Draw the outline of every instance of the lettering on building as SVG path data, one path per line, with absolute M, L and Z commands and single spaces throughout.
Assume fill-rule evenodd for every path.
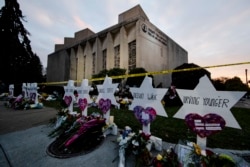
M 155 39 L 164 45 L 168 46 L 167 45 L 167 41 L 165 36 L 160 31 L 151 29 L 152 28 L 148 28 L 146 24 L 144 22 L 141 26 L 142 31 L 148 35 Z

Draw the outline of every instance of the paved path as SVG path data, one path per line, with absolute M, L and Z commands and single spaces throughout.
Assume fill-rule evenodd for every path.
M 250 109 L 250 99 L 243 99 L 239 101 L 235 104 L 234 108 L 235 107 L 248 108 Z
M 4 104 L 5 103 L 4 101 L 0 101 L 0 135 L 12 132 L 23 130 L 41 125 L 48 124 L 50 120 L 51 119 L 56 117 L 57 112 L 55 109 L 51 108 L 45 107 L 41 109 L 18 110 L 15 110 L 11 108 L 7 108 Z

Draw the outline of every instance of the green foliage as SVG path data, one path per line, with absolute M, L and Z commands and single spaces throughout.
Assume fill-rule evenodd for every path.
M 207 70 L 200 68 L 202 69 L 193 70 L 189 71 L 185 71 L 172 73 L 172 79 L 173 85 L 180 89 L 190 89 L 190 90 L 194 89 L 199 82 L 199 79 L 205 75 L 207 75 L 210 79 L 210 74 Z M 187 69 L 192 68 L 199 68 L 199 66 L 195 64 L 191 63 L 190 64 L 186 63 L 185 63 L 180 66 L 176 67 L 175 70 Z
M 130 87 L 140 87 L 140 86 L 143 81 L 145 77 L 146 76 L 140 76 L 138 77 L 129 77 L 126 82 L 126 86 L 127 85 Z M 147 71 L 143 68 L 139 67 L 137 68 L 133 68 L 135 69 L 130 70 L 129 74 L 134 74 L 147 73 Z M 154 84 L 153 80 L 152 83 L 153 85 L 151 86 L 155 87 Z M 149 77 L 153 78 L 153 77 L 151 74 Z
M 236 77 L 226 80 L 225 85 L 226 90 L 233 91 L 246 91 L 247 89 L 247 85 L 244 84 L 239 77 Z
M 126 69 L 114 68 L 112 70 L 111 68 L 108 72 L 108 76 L 114 76 L 125 75 L 126 71 Z M 112 82 L 115 83 L 119 83 L 123 80 L 121 79 L 113 79 Z
M 29 32 L 23 27 L 22 21 L 25 21 L 19 6 L 17 0 L 13 0 L 9 1 L 5 0 L 5 4 L 0 11 L 0 30 L 1 28 L 0 35 L 0 77 L 5 83 L 9 84 L 13 84 L 27 82 L 41 82 L 43 77 L 42 74 L 42 66 L 40 60 L 38 56 L 32 52 L 32 49 L 30 45 L 30 41 L 28 38 Z
M 113 69 L 107 70 L 105 69 L 101 71 L 97 74 L 92 75 L 92 78 L 103 78 L 107 76 L 114 76 L 125 75 L 126 71 L 126 69 L 115 68 L 111 68 Z M 120 83 L 122 79 L 115 79 L 111 81 L 114 83 Z M 100 84 L 104 81 L 95 81 L 92 83 L 96 84 Z
M 109 70 L 108 73 L 109 76 L 115 76 L 124 75 L 126 73 L 126 69 L 114 68 L 113 68 Z
M 107 74 L 108 76 L 108 70 L 105 69 L 101 71 L 97 74 L 93 74 L 92 77 L 92 78 L 96 78 L 105 77 Z
M 229 91 L 244 91 L 249 92 L 250 89 L 249 89 L 247 85 L 242 82 L 240 78 L 235 76 L 236 77 L 231 78 L 227 78 L 223 77 L 212 80 L 212 82 L 214 86 L 217 89 L 215 90 L 219 90 L 224 91 L 224 90 Z
M 225 81 L 229 79 L 227 78 L 221 77 L 223 78 L 217 78 L 212 80 L 212 82 L 214 86 L 216 89 L 217 90 L 221 90 L 219 91 L 226 90 L 225 85 Z
M 126 82 L 126 85 L 129 85 L 129 87 L 135 87 L 133 86 L 137 87 L 141 87 L 140 86 L 143 81 L 145 76 L 140 76 L 142 77 L 129 77 Z M 133 74 L 146 73 L 147 71 L 143 68 L 136 68 L 131 70 L 130 70 L 129 74 Z

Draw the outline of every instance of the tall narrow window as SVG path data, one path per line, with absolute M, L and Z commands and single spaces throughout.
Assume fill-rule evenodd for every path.
M 102 67 L 104 71 L 106 69 L 107 59 L 107 50 L 105 50 L 107 49 L 103 50 L 103 56 Z
M 130 70 L 136 68 L 136 41 L 133 41 L 128 44 L 129 46 L 128 45 L 129 53 L 128 68 Z
M 96 62 L 96 54 L 94 52 L 92 55 L 92 74 L 95 74 L 95 70 Z
M 120 66 L 120 45 L 119 45 L 115 47 L 114 50 L 114 66 L 115 68 L 119 68 Z
M 83 68 L 83 72 L 84 76 L 82 77 L 86 78 L 85 73 L 86 75 L 86 55 L 84 55 Z

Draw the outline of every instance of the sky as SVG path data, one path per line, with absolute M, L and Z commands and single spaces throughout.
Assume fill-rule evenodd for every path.
M 63 44 L 65 37 L 74 37 L 74 33 L 84 29 L 88 28 L 97 33 L 118 23 L 118 15 L 139 4 L 153 24 L 186 50 L 188 53 L 188 63 L 193 63 L 202 67 L 246 62 L 250 62 L 250 0 L 147 0 L 55 0 L 18 0 L 21 10 L 27 22 L 23 22 L 24 26 L 30 33 L 29 39 L 30 39 L 33 52 L 39 56 L 43 66 L 47 68 L 47 59 L 48 55 L 54 52 L 55 44 Z M 211 73 L 212 78 L 226 77 L 232 78 L 236 76 L 241 78 L 244 83 L 246 82 L 246 69 L 248 73 L 248 80 L 250 80 L 250 64 L 240 65 L 206 69 Z M 4 6 L 4 0 L 0 0 L 0 7 Z

